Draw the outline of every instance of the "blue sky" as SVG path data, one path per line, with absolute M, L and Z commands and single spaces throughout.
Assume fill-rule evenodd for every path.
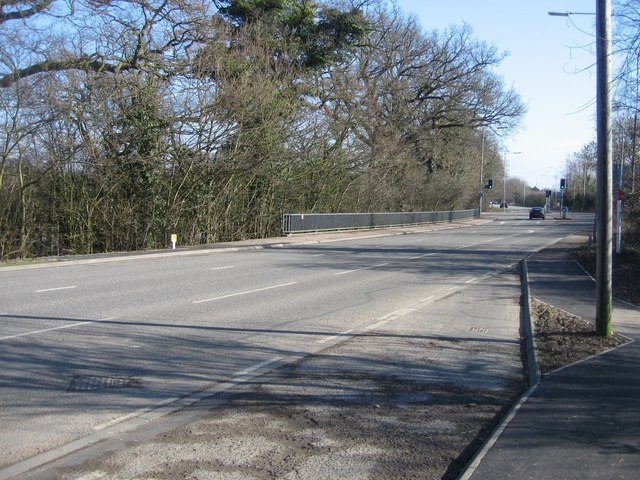
M 594 30 L 596 17 L 589 15 L 578 15 L 567 18 L 548 16 L 549 11 L 595 12 L 596 1 L 572 0 L 397 0 L 397 4 L 405 14 L 415 14 L 425 30 L 443 30 L 452 25 L 468 24 L 477 39 L 495 45 L 499 51 L 505 51 L 509 54 L 496 70 L 503 78 L 506 86 L 515 89 L 528 109 L 520 130 L 503 141 L 506 149 L 521 154 L 507 154 L 507 174 L 525 180 L 528 184 L 542 188 L 556 187 L 564 173 L 567 158 L 595 138 L 595 106 L 596 84 Z

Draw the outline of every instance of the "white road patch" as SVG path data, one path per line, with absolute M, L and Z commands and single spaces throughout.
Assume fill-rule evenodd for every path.
M 221 266 L 219 267 L 214 267 L 210 268 L 211 271 L 224 270 L 228 269 L 232 269 L 236 267 L 234 266 Z
M 220 300 L 228 298 L 260 292 L 278 288 L 280 288 L 297 284 L 299 282 L 289 282 L 289 283 L 274 285 L 257 289 L 234 293 L 212 298 L 194 301 L 193 304 L 197 304 L 214 301 Z
M 56 287 L 52 288 L 35 290 L 34 293 L 40 293 L 56 291 L 74 289 L 78 287 L 74 285 L 75 286 L 70 286 Z

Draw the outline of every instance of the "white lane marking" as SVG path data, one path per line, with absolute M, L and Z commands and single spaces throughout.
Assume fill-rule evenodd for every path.
M 432 302 L 437 300 L 439 298 L 435 295 L 431 295 L 418 301 L 418 303 L 423 303 L 427 304 L 432 303 Z
M 213 271 L 229 269 L 235 268 L 235 266 L 223 266 L 219 267 L 213 267 L 209 269 L 212 271 Z
M 214 386 L 205 390 L 197 390 L 192 392 L 186 396 L 178 397 L 171 397 L 161 401 L 149 407 L 145 407 L 100 425 L 94 426 L 94 431 L 99 432 L 114 427 L 128 420 L 138 418 L 142 420 L 146 423 L 194 404 L 203 399 L 219 394 L 236 386 L 241 385 L 263 375 L 270 370 L 237 376 L 226 382 Z M 281 361 L 284 364 L 290 364 L 295 362 L 312 354 L 312 353 L 302 354 L 289 356 L 275 357 L 271 360 L 262 363 L 262 367 L 258 367 L 252 370 L 253 372 L 270 364 L 276 363 Z
M 390 262 L 386 262 L 379 264 L 370 266 L 356 269 L 343 271 L 335 273 L 336 276 L 362 271 L 376 268 L 384 266 L 389 265 Z
M 230 294 L 201 300 L 193 301 L 193 304 L 197 304 L 214 301 L 220 300 L 237 296 L 239 296 L 273 289 L 280 288 L 296 284 L 299 282 L 290 282 L 284 284 L 274 285 L 257 289 Z
M 234 373 L 234 376 L 243 376 L 253 372 L 267 366 L 277 362 L 285 358 L 284 356 L 277 356 L 265 361 L 259 363 L 253 366 L 241 371 Z
M 327 337 L 318 341 L 317 343 L 322 344 L 332 341 L 343 336 L 351 334 L 354 330 L 355 329 L 352 329 L 345 331 L 333 336 Z
M 84 475 L 80 477 L 76 477 L 75 480 L 97 480 L 103 478 L 107 476 L 107 472 L 106 472 L 98 470 Z
M 579 263 L 576 259 L 575 262 L 579 267 L 591 280 L 595 282 L 597 280 Z
M 55 291 L 63 290 L 74 289 L 78 287 L 76 286 L 65 286 L 63 287 L 58 287 L 45 289 L 35 290 L 34 293 L 39 293 Z
M 385 325 L 389 323 L 394 318 L 387 318 L 389 319 L 381 320 L 378 322 L 368 326 L 364 328 L 364 331 L 368 331 L 376 329 Z
M 73 323 L 61 326 L 44 329 L 33 331 L 26 332 L 10 336 L 0 337 L 0 341 L 10 339 L 28 336 L 44 333 L 52 331 L 66 329 L 106 321 L 112 320 L 116 317 L 110 317 L 102 319 Z
M 464 245 L 454 248 L 457 250 L 479 246 L 488 244 L 503 240 L 507 237 L 499 237 L 497 238 L 481 242 L 474 243 L 472 244 Z M 518 234 L 516 235 L 512 235 L 515 236 L 520 235 Z
M 436 255 L 439 253 L 437 252 L 432 252 L 430 253 L 422 254 L 417 256 L 411 257 L 410 256 L 409 260 L 414 260 L 430 256 Z

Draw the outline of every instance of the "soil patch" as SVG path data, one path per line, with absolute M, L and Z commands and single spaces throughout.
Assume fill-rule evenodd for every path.
M 531 300 L 531 315 L 534 326 L 536 349 L 538 357 L 538 363 L 543 374 L 589 357 L 628 342 L 627 338 L 617 334 L 607 337 L 603 337 L 596 335 L 593 324 L 579 317 L 534 299 Z

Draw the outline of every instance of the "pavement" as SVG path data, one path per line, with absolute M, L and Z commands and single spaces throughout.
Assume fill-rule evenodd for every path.
M 581 479 L 640 479 L 640 341 L 640 308 L 614 299 L 612 322 L 614 331 L 631 339 L 627 344 L 545 375 L 527 391 L 476 457 L 460 480 L 507 479 L 551 479 L 558 480 Z M 595 282 L 568 253 L 586 241 L 586 237 L 574 235 L 526 259 L 530 296 L 595 323 Z

